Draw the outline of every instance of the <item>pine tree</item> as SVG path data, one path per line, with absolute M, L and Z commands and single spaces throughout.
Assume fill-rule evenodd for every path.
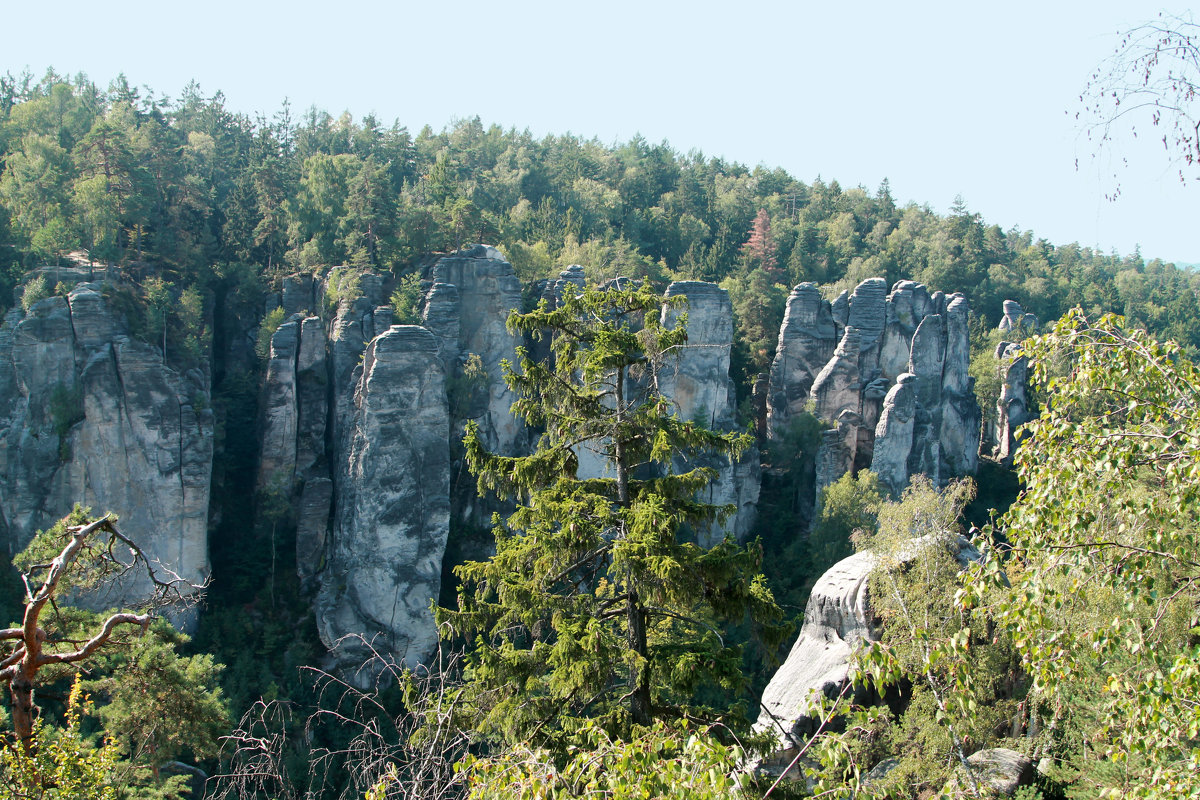
M 743 245 L 743 251 L 745 255 L 769 274 L 774 275 L 778 272 L 778 267 L 775 243 L 772 239 L 769 214 L 765 208 L 760 208 L 751 228 L 749 240 Z
M 734 691 L 742 682 L 740 647 L 727 641 L 720 625 L 750 619 L 765 623 L 778 618 L 778 609 L 758 572 L 762 550 L 726 540 L 708 551 L 685 539 L 684 530 L 731 511 L 695 499 L 715 475 L 710 468 L 672 475 L 672 458 L 710 450 L 737 457 L 750 441 L 744 434 L 711 432 L 692 421 L 680 420 L 657 387 L 658 368 L 686 341 L 686 314 L 674 328 L 663 327 L 658 314 L 666 301 L 646 288 L 594 290 L 509 318 L 509 329 L 535 337 L 552 336 L 552 363 L 536 363 L 521 349 L 519 373 L 507 365 L 505 379 L 519 397 L 512 409 L 533 428 L 545 430 L 532 456 L 502 457 L 486 452 L 474 427 L 465 438 L 467 460 L 481 490 L 521 501 L 514 514 L 495 528 L 497 555 L 455 568 L 462 581 L 458 611 L 440 610 L 444 634 L 471 636 L 468 694 L 483 731 L 509 740 L 561 746 L 588 717 L 618 736 L 627 737 L 659 718 L 715 719 L 721 710 L 697 701 L 697 691 L 712 687 Z

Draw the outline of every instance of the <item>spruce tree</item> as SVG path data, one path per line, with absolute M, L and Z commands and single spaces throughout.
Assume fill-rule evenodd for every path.
M 551 339 L 552 358 L 539 363 L 519 349 L 520 372 L 505 364 L 505 379 L 519 397 L 512 409 L 533 429 L 543 431 L 532 455 L 506 458 L 487 451 L 473 426 L 465 437 L 466 456 L 480 491 L 518 500 L 518 507 L 503 523 L 495 519 L 496 555 L 488 561 L 467 563 L 455 569 L 462 582 L 458 611 L 439 610 L 444 636 L 467 636 L 470 643 L 467 694 L 482 732 L 508 740 L 562 746 L 587 718 L 623 738 L 663 717 L 716 720 L 725 709 L 697 699 L 732 694 L 742 683 L 740 647 L 728 641 L 722 625 L 741 622 L 770 623 L 780 614 L 759 572 L 761 550 L 756 543 L 743 547 L 728 539 L 707 551 L 688 539 L 687 532 L 733 510 L 700 502 L 700 492 L 716 475 L 709 467 L 674 473 L 671 464 L 704 451 L 738 457 L 751 441 L 745 434 L 716 432 L 678 416 L 658 387 L 658 370 L 686 341 L 686 314 L 670 329 L 658 317 L 664 304 L 681 302 L 642 288 L 591 289 L 508 319 L 510 331 Z

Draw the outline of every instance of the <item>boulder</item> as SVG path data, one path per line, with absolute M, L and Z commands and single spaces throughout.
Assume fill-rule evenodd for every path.
M 873 570 L 883 562 L 897 568 L 914 559 L 926 547 L 947 547 L 963 566 L 981 556 L 965 537 L 944 534 L 923 536 L 909 541 L 896 556 L 885 561 L 871 551 L 863 551 L 840 561 L 824 573 L 815 584 L 806 606 L 803 626 L 785 661 L 769 682 L 762 696 L 760 713 L 754 727 L 756 731 L 774 734 L 779 748 L 762 762 L 764 766 L 787 764 L 821 723 L 814 717 L 818 695 L 834 699 L 845 689 L 853 656 L 864 644 L 878 640 L 869 598 L 869 579 Z
M 1035 783 L 1036 769 L 1033 760 L 1009 748 L 989 748 L 978 751 L 966 758 L 967 764 L 973 774 L 969 778 L 961 766 L 947 788 L 947 793 L 953 797 L 961 792 L 962 788 L 969 787 L 972 795 L 974 784 L 984 789 L 993 796 L 1008 797 L 1015 795 L 1020 788 Z

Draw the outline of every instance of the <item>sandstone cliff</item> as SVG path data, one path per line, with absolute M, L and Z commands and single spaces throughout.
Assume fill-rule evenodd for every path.
M 696 420 L 712 430 L 727 432 L 737 430 L 735 387 L 729 376 L 729 363 L 733 337 L 732 307 L 727 292 L 713 283 L 693 281 L 672 282 L 665 295 L 687 297 L 687 305 L 679 308 L 663 307 L 662 324 L 672 328 L 681 313 L 687 312 L 688 342 L 676 356 L 668 358 L 659 377 L 661 392 L 673 401 L 680 418 Z M 718 476 L 709 486 L 703 501 L 718 505 L 732 505 L 736 510 L 724 523 L 698 534 L 702 546 L 711 546 L 728 534 L 741 541 L 747 537 L 754 522 L 760 487 L 760 456 L 756 447 L 750 446 L 738 461 L 711 455 L 698 464 L 677 459 L 676 470 L 686 471 L 702 465 L 714 468 Z
M 316 608 L 320 636 L 344 667 L 356 667 L 366 662 L 364 641 L 384 655 L 415 666 L 431 654 L 438 640 L 429 606 L 439 595 L 443 556 L 449 528 L 449 419 L 445 394 L 445 377 L 435 336 L 420 326 L 395 326 L 375 338 L 367 345 L 361 366 L 354 371 L 352 410 L 344 425 L 336 472 L 335 513 Z
M 794 416 L 809 410 L 832 427 L 825 432 L 817 459 L 817 491 L 847 472 L 868 468 L 887 476 L 886 484 L 899 493 L 914 473 L 925 473 L 939 483 L 976 471 L 982 420 L 969 375 L 968 306 L 962 295 L 944 295 L 910 281 L 898 281 L 888 294 L 883 280 L 873 277 L 831 303 L 822 299 L 814 283 L 799 284 L 790 296 L 771 371 L 767 396 L 768 436 L 781 439 Z M 895 392 L 903 374 L 911 388 Z
M 18 308 L 9 312 L 0 331 L 0 530 L 8 553 L 20 551 L 38 529 L 46 528 L 80 502 L 98 513 L 111 510 L 120 516 L 122 531 L 191 584 L 203 584 L 209 573 L 207 537 L 213 428 L 207 373 L 195 368 L 182 373 L 165 364 L 158 348 L 130 337 L 124 321 L 105 301 L 100 283 L 82 283 L 67 296 L 42 299 L 25 314 Z M 96 603 L 117 603 L 146 591 L 137 583 L 122 586 L 113 596 L 95 599 Z

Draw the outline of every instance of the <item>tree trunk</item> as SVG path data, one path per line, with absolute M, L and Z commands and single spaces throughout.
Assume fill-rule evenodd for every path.
M 33 685 L 28 675 L 23 672 L 10 682 L 10 691 L 12 699 L 12 719 L 14 731 L 24 754 L 29 755 L 32 747 L 33 725 Z
M 650 683 L 650 667 L 649 663 L 646 627 L 646 613 L 641 605 L 636 590 L 631 588 L 629 592 L 628 611 L 628 646 L 639 658 L 630 668 L 629 672 L 631 721 L 636 725 L 647 726 L 652 722 Z

